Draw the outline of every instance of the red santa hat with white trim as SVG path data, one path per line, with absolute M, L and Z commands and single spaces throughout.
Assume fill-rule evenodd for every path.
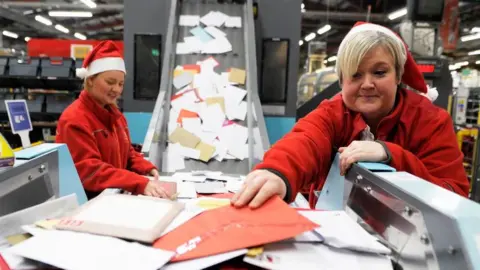
M 121 71 L 126 73 L 125 63 L 120 51 L 113 41 L 107 40 L 100 43 L 90 52 L 84 60 L 82 68 L 76 68 L 76 76 L 83 79 L 102 72 L 113 70 Z
M 349 41 L 353 34 L 365 31 L 376 31 L 381 32 L 395 39 L 404 45 L 403 47 L 406 55 L 406 61 L 404 64 L 404 73 L 401 79 L 402 83 L 403 83 L 416 90 L 421 94 L 425 96 L 432 101 L 436 100 L 438 93 L 436 88 L 429 88 L 425 82 L 422 72 L 419 69 L 412 55 L 409 51 L 407 46 L 403 40 L 396 33 L 389 29 L 383 26 L 375 24 L 360 21 L 356 23 L 352 29 L 348 33 L 345 37 L 340 45 L 339 50 Z

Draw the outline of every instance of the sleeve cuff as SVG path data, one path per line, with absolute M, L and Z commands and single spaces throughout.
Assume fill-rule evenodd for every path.
M 282 174 L 278 171 L 273 169 L 264 169 L 276 175 L 281 178 L 284 182 L 286 186 L 286 194 L 284 198 L 282 199 L 286 202 L 289 203 L 291 199 L 292 195 L 292 189 L 290 184 L 287 178 Z
M 375 141 L 380 144 L 381 144 L 384 149 L 385 152 L 387 156 L 386 160 L 385 160 L 380 163 L 389 164 L 392 160 L 392 155 L 389 149 L 385 143 L 385 142 L 378 140 Z

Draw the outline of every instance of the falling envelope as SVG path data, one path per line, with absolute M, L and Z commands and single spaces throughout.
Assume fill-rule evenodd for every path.
M 246 80 L 246 74 L 245 70 L 234 68 L 232 68 L 229 75 L 229 81 L 243 85 L 244 85 Z
M 206 102 L 208 106 L 215 104 L 219 104 L 223 112 L 225 112 L 225 101 L 224 97 L 210 97 L 206 99 Z
M 181 72 L 183 73 L 173 79 L 173 85 L 174 85 L 176 89 L 180 89 L 191 83 L 193 80 L 193 74 L 189 72 Z
M 190 148 L 195 148 L 200 142 L 200 138 L 180 127 L 178 127 L 173 133 L 169 135 L 169 140 L 174 143 L 180 143 L 182 146 Z
M 200 160 L 205 161 L 203 162 L 208 162 L 212 157 L 215 152 L 215 147 L 211 145 L 207 144 L 203 142 L 200 142 L 196 147 L 195 149 L 200 151 Z

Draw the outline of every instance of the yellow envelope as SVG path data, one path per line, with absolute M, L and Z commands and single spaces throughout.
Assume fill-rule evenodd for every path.
M 238 83 L 239 84 L 244 85 L 246 80 L 246 73 L 244 69 L 231 68 L 229 75 L 229 81 L 234 83 Z
M 211 158 L 215 152 L 216 148 L 214 146 L 201 142 L 194 148 L 200 151 L 200 160 L 205 161 L 203 162 L 208 162 Z
M 223 112 L 225 113 L 225 101 L 224 97 L 208 97 L 206 100 L 207 107 L 208 106 L 210 106 L 214 104 L 219 104 Z
M 26 233 L 24 234 L 19 234 L 13 235 L 6 237 L 7 242 L 11 245 L 15 245 L 24 241 L 30 238 L 31 236 L 30 234 Z
M 177 127 L 173 133 L 169 135 L 169 140 L 174 143 L 179 143 L 183 146 L 185 147 L 194 148 L 200 143 L 201 139 L 197 136 L 180 127 Z

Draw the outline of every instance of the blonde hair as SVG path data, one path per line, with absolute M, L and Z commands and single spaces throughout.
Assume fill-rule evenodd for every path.
M 352 77 L 357 71 L 362 60 L 369 51 L 377 47 L 381 47 L 387 50 L 392 56 L 394 61 L 397 78 L 400 82 L 404 72 L 404 65 L 407 59 L 407 55 L 405 47 L 401 40 L 392 36 L 377 30 L 366 30 L 361 32 L 351 33 L 343 40 L 341 45 L 337 54 L 336 71 L 340 84 L 342 84 L 343 74 L 347 77 Z

